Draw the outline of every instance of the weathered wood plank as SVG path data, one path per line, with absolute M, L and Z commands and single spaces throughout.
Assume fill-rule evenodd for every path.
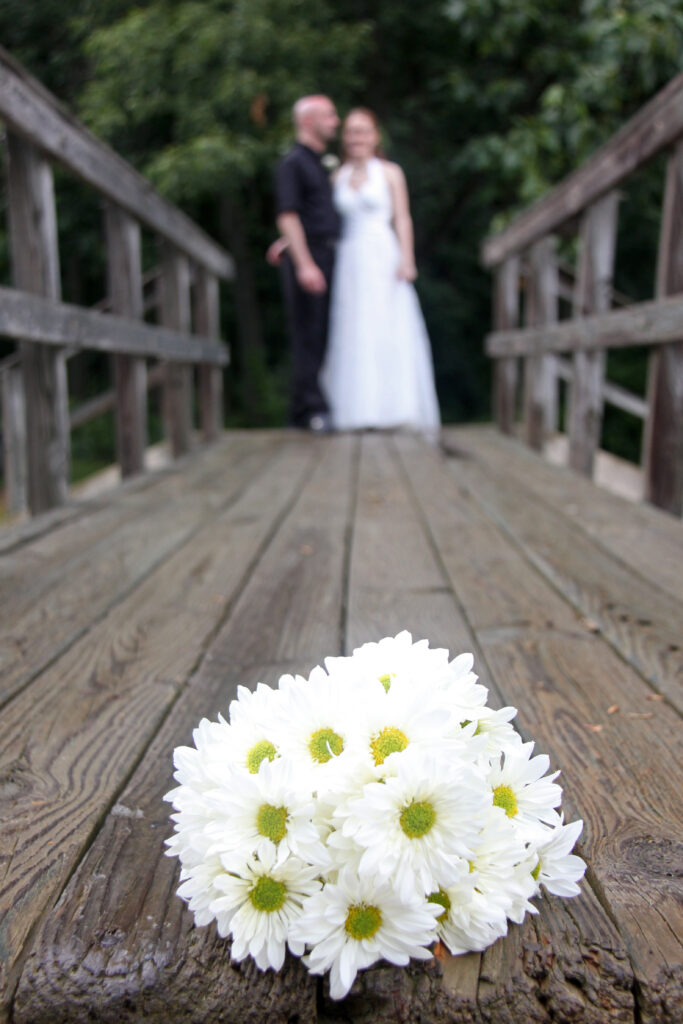
M 638 303 L 630 307 L 580 319 L 563 321 L 556 325 L 541 329 L 510 330 L 490 333 L 486 338 L 486 353 L 494 358 L 501 357 L 536 355 L 546 352 L 558 352 L 591 351 L 601 349 L 663 344 L 679 341 L 683 335 L 683 298 L 678 297 Z
M 234 1024 L 260 1024 L 265 1019 L 281 1024 L 315 1024 L 317 984 L 290 958 L 282 974 L 259 972 L 252 963 L 231 964 L 228 943 L 217 938 L 213 927 L 197 929 L 175 893 L 178 883 L 177 863 L 163 856 L 163 839 L 170 833 L 169 808 L 161 798 L 172 785 L 172 748 L 190 741 L 191 731 L 201 717 L 225 712 L 239 682 L 275 681 L 282 671 L 307 671 L 327 654 L 339 651 L 343 569 L 353 475 L 354 440 L 340 437 L 329 444 L 303 444 L 319 464 L 303 489 L 290 463 L 282 460 L 242 510 L 242 530 L 253 531 L 252 520 L 268 519 L 267 508 L 298 492 L 298 501 L 253 572 L 225 625 L 220 629 L 192 681 L 179 698 L 117 802 L 132 812 L 126 816 L 113 808 L 56 907 L 45 918 L 24 970 L 14 1003 L 14 1024 L 87 1020 L 93 1013 L 103 1024 L 133 1020 L 168 1021 L 170 1005 L 176 1021 L 215 1019 Z
M 517 326 L 519 322 L 520 278 L 520 258 L 514 255 L 495 270 L 494 291 L 493 326 L 496 331 L 506 330 Z M 493 413 L 495 422 L 503 433 L 512 434 L 515 426 L 518 370 L 518 361 L 514 358 L 496 360 L 493 367 Z
M 12 335 L 20 340 L 21 368 L 25 400 L 27 487 L 28 506 L 34 515 L 64 503 L 68 495 L 69 457 L 68 408 L 66 366 L 63 352 L 31 343 L 36 340 L 29 334 Z M 29 143 L 9 131 L 6 142 L 8 171 L 7 180 L 12 277 L 15 288 L 47 298 L 31 300 L 35 302 L 58 301 L 61 293 L 56 212 L 52 171 L 44 156 Z
M 556 358 L 553 354 L 539 352 L 526 358 L 524 362 L 524 414 L 525 436 L 528 446 L 541 451 L 546 437 L 557 428 L 557 383 Z M 556 239 L 551 236 L 540 240 L 533 245 L 530 252 L 525 317 L 527 326 L 544 328 L 557 322 L 559 281 L 556 254 Z
M 0 386 L 2 390 L 2 423 L 4 486 L 6 506 L 10 515 L 18 515 L 28 507 L 27 482 L 27 465 L 26 450 L 27 446 L 25 400 L 22 371 L 20 364 L 4 368 L 0 375 Z
M 132 166 L 91 133 L 59 103 L 57 99 L 4 50 L 0 47 L 0 117 L 17 133 L 54 158 L 151 229 L 175 244 L 199 263 L 220 277 L 226 279 L 233 276 L 233 265 L 230 256 L 177 208 L 162 198 Z
M 601 391 L 602 397 L 605 402 L 623 410 L 640 419 L 646 419 L 648 412 L 648 404 L 646 400 L 622 387 L 603 379 L 601 385 Z M 557 369 L 558 377 L 568 382 L 572 382 L 573 374 L 572 364 L 569 360 L 558 358 Z
M 502 438 L 489 428 L 445 428 L 444 435 L 446 446 L 465 455 L 474 456 L 496 472 L 510 470 L 518 480 L 523 480 L 530 499 L 539 498 L 551 505 L 556 513 L 568 518 L 626 565 L 662 590 L 683 603 L 683 576 L 680 567 L 683 562 L 683 527 L 680 522 L 647 505 L 631 503 L 591 483 L 547 462 L 519 444 Z
M 122 478 L 144 471 L 144 458 L 147 445 L 147 367 L 144 359 L 118 353 L 114 357 L 114 371 L 116 400 L 115 411 L 117 460 L 120 464 Z M 143 285 L 141 259 L 141 236 L 139 224 L 123 211 L 109 203 L 105 208 L 105 225 L 107 245 L 108 298 L 111 311 L 126 318 L 143 320 Z
M 513 475 L 502 471 L 498 476 L 474 461 L 463 463 L 459 461 L 452 469 L 459 481 L 469 488 L 493 520 L 505 530 L 543 576 L 565 596 L 629 663 L 679 710 L 683 713 L 683 653 L 679 649 L 683 611 L 681 603 L 665 594 L 603 550 L 576 525 L 558 514 L 538 497 L 530 504 L 523 486 L 517 484 Z
M 583 213 L 580 230 L 580 247 L 573 305 L 573 317 L 609 312 L 612 304 L 611 293 L 616 245 L 619 193 L 613 190 L 594 203 Z M 591 352 L 576 352 L 573 357 L 573 375 L 570 391 L 569 414 L 569 462 L 573 469 L 592 478 L 596 453 L 600 445 L 603 409 L 603 388 L 607 355 L 603 349 Z
M 189 537 L 205 519 L 230 500 L 243 475 L 258 471 L 274 446 L 233 445 L 231 453 L 209 461 L 198 473 L 193 466 L 181 478 L 172 478 L 144 494 L 144 500 L 127 503 L 125 508 L 96 516 L 94 524 L 80 519 L 70 531 L 60 531 L 60 538 L 52 537 L 0 565 L 0 704 L 19 691 L 96 621 L 130 592 L 148 573 Z M 88 547 L 81 546 L 86 538 L 91 542 Z
M 217 628 L 222 624 L 288 505 L 294 498 L 317 453 L 313 446 L 292 441 L 277 462 L 248 486 L 231 507 L 214 517 L 81 641 L 4 710 L 1 732 L 4 825 L 0 843 L 3 882 L 0 897 L 7 911 L 0 923 L 0 982 L 4 1005 L 11 996 L 21 962 L 22 950 L 35 925 L 55 900 L 90 841 L 96 821 L 113 804 L 162 720 L 182 692 Z M 144 857 L 133 866 L 138 876 Z M 68 716 L 62 712 L 66 702 L 72 710 Z
M 220 367 L 200 365 L 198 371 L 199 413 L 204 440 L 210 441 L 218 437 L 223 427 L 223 377 Z M 194 290 L 194 329 L 197 334 L 205 337 L 216 338 L 220 337 L 218 280 L 200 267 L 197 272 Z
M 482 969 L 482 956 L 452 957 L 446 954 L 439 963 L 406 971 L 383 965 L 359 977 L 343 1006 L 344 1015 L 358 1024 L 393 1024 L 397 1019 L 478 1024 L 483 1020 L 572 1020 L 600 1024 L 607 1009 L 612 1020 L 633 1020 L 632 977 L 620 939 L 588 886 L 572 907 L 559 900 L 542 901 L 542 928 L 531 918 L 494 946 Z M 390 439 L 369 436 L 363 440 L 349 574 L 347 649 L 408 627 L 416 638 L 429 637 L 431 646 L 445 646 L 453 653 L 472 650 L 483 682 L 492 688 L 491 706 L 500 706 L 504 703 L 459 606 L 422 519 L 421 511 Z M 320 1020 L 335 1020 L 335 1009 L 324 989 Z
M 159 326 L 129 320 L 110 314 L 103 314 L 72 305 L 42 298 L 14 289 L 0 287 L 0 334 L 17 339 L 26 339 L 48 346 L 63 346 L 67 344 L 78 350 L 84 349 L 113 353 L 120 353 L 188 363 L 201 362 L 224 365 L 228 362 L 227 350 L 220 341 L 185 334 Z
M 650 357 L 648 396 L 650 409 L 644 441 L 644 454 L 647 496 L 653 503 L 679 516 L 683 510 L 683 339 L 676 343 L 663 346 Z M 683 292 L 683 142 L 680 142 L 668 162 L 658 257 L 656 292 L 658 298 Z
M 669 145 L 683 134 L 683 73 L 676 76 L 578 169 L 564 179 L 541 199 L 517 216 L 503 232 L 484 241 L 482 248 L 482 260 L 485 266 L 496 265 L 507 257 L 522 250 L 544 235 L 555 231 L 565 222 L 620 183 L 633 171 Z
M 187 258 L 179 251 L 163 244 L 159 278 L 160 294 L 160 322 L 166 327 L 188 335 L 191 329 L 190 268 Z M 166 376 L 163 396 L 164 424 L 174 457 L 187 453 L 190 449 L 193 414 L 193 387 L 192 372 L 189 365 L 169 363 L 166 368 Z
M 402 441 L 402 454 L 456 594 L 474 630 L 489 668 L 505 699 L 519 708 L 519 727 L 551 755 L 551 762 L 562 766 L 566 810 L 572 818 L 579 813 L 586 823 L 581 845 L 590 865 L 589 882 L 617 925 L 635 972 L 639 1021 L 675 1021 L 683 1012 L 683 914 L 674 881 L 678 848 L 683 842 L 680 825 L 680 792 L 669 767 L 680 756 L 676 738 L 681 719 L 666 702 L 650 702 L 648 686 L 600 637 L 577 624 L 563 625 L 573 615 L 567 606 L 561 620 L 555 612 L 560 598 L 490 519 L 486 511 L 458 481 L 458 473 L 446 474 L 439 458 Z M 544 601 L 529 608 L 529 595 L 540 586 Z M 514 578 L 519 582 L 514 592 L 506 584 Z M 495 571 L 483 576 L 484 569 L 495 565 Z M 615 702 L 620 710 L 608 712 Z

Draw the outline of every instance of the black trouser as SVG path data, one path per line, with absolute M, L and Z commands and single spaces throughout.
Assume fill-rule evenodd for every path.
M 321 295 L 315 295 L 303 290 L 298 283 L 293 263 L 286 252 L 282 260 L 282 281 L 292 352 L 289 422 L 291 426 L 306 427 L 312 415 L 328 413 L 328 405 L 319 383 L 319 375 L 325 354 L 328 327 L 329 297 L 334 261 L 334 242 L 319 242 L 308 239 L 308 244 L 313 259 L 324 274 L 327 284 L 327 291 Z

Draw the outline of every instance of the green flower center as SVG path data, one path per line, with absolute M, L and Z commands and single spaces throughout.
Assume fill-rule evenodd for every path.
M 248 752 L 246 758 L 246 764 L 250 773 L 257 774 L 261 764 L 266 759 L 271 762 L 277 755 L 277 751 L 274 745 L 268 740 L 262 740 L 255 744 Z
M 493 789 L 493 804 L 503 809 L 508 817 L 514 817 L 518 811 L 518 807 L 516 797 L 511 787 L 504 785 L 499 785 Z
M 541 867 L 541 861 L 539 860 L 537 864 L 531 873 L 533 879 L 537 882 L 540 875 Z
M 286 900 L 286 885 L 268 876 L 261 876 L 249 894 L 251 902 L 255 909 L 261 912 L 270 913 L 280 910 Z
M 446 921 L 451 907 L 451 901 L 447 893 L 442 888 L 440 890 L 433 892 L 427 897 L 428 901 L 442 906 L 444 909 L 443 913 L 437 917 L 437 921 L 441 923 Z
M 382 915 L 377 907 L 360 904 L 349 908 L 345 924 L 345 931 L 353 938 L 359 941 L 374 936 L 382 924 Z
M 388 692 L 390 688 L 391 684 L 391 679 L 395 677 L 395 673 L 388 673 L 378 677 L 380 682 L 383 686 L 386 692 Z
M 382 765 L 387 756 L 395 752 L 403 751 L 407 746 L 409 742 L 408 737 L 399 729 L 395 727 L 387 727 L 381 731 L 378 735 L 371 739 L 370 746 L 374 759 L 375 765 Z
M 280 842 L 285 836 L 287 830 L 286 825 L 288 813 L 286 807 L 278 807 L 268 804 L 263 804 L 259 809 L 257 816 L 257 827 L 260 834 L 276 843 Z
M 310 738 L 309 743 L 309 750 L 313 759 L 319 763 L 327 763 L 333 756 L 337 756 L 344 750 L 344 743 L 342 737 L 329 728 L 323 728 L 313 733 Z
M 413 801 L 402 810 L 400 817 L 400 824 L 403 831 L 409 838 L 413 839 L 422 837 L 430 831 L 436 820 L 436 813 L 431 803 L 425 801 L 419 802 Z

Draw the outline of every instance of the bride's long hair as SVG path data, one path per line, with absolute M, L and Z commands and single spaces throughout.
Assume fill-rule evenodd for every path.
M 375 149 L 374 155 L 381 159 L 385 159 L 385 154 L 382 141 L 382 129 L 376 114 L 369 108 L 362 106 L 353 108 L 349 111 L 344 118 L 342 126 L 342 156 L 345 160 L 348 156 L 343 143 L 343 130 L 348 120 L 352 115 L 361 114 L 370 120 L 377 133 L 379 140 Z

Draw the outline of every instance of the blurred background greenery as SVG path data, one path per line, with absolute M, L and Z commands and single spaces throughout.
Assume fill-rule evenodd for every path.
M 372 107 L 383 122 L 387 155 L 404 166 L 409 183 L 416 234 L 419 291 L 432 342 L 443 418 L 450 422 L 486 419 L 489 415 L 489 368 L 481 346 L 490 322 L 490 278 L 478 264 L 479 243 L 586 158 L 677 72 L 683 69 L 683 0 L 357 0 L 69 0 L 4 0 L 0 6 L 0 38 L 4 46 L 94 130 L 235 255 L 236 283 L 223 289 L 223 333 L 232 346 L 233 364 L 226 376 L 226 422 L 242 425 L 275 425 L 284 422 L 288 355 L 277 275 L 263 260 L 273 234 L 273 165 L 292 140 L 290 109 L 297 96 L 319 90 L 332 96 L 342 114 L 356 103 Z M 100 200 L 81 184 L 58 170 L 56 176 L 64 300 L 91 304 L 106 293 Z M 636 300 L 652 296 L 664 169 L 660 158 L 626 184 L 620 211 L 616 288 Z M 73 437 L 75 476 L 113 459 L 113 427 L 111 415 L 78 430 Z M 110 385 L 106 358 L 92 354 L 72 360 L 69 391 L 75 405 Z M 618 454 L 637 459 L 641 425 L 622 412 L 608 410 L 602 444 Z M 611 353 L 609 377 L 636 392 L 645 391 L 645 352 Z M 0 281 L 10 281 L 4 194 L 0 219 Z M 152 439 L 159 437 L 159 414 L 152 402 L 150 424 Z M 157 262 L 151 238 L 145 242 L 145 268 Z M 12 347 L 0 341 L 0 357 Z

